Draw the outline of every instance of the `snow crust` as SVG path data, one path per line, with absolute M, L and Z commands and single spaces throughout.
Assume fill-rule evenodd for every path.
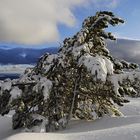
M 59 56 L 56 54 L 51 54 L 50 56 L 49 54 L 45 62 L 43 68 L 44 66 L 45 72 L 48 72 L 50 68 L 53 64 L 53 61 Z
M 52 87 L 52 82 L 46 78 L 44 77 L 42 78 L 41 78 L 39 82 L 37 84 L 33 89 L 34 90 L 37 92 L 39 92 L 39 90 L 42 90 L 44 97 L 44 99 L 47 99 L 49 96 L 50 90 Z
M 110 60 L 103 56 L 98 56 L 100 55 L 93 56 L 89 54 L 86 54 L 82 56 L 79 60 L 79 65 L 83 65 L 82 64 L 89 70 L 87 71 L 90 71 L 93 76 L 96 76 L 93 78 L 97 78 L 94 80 L 99 79 L 100 79 L 100 80 L 105 82 L 108 74 L 110 75 L 113 74 L 113 64 Z
M 119 96 L 119 92 L 118 91 L 120 87 L 120 84 L 124 83 L 123 82 L 123 80 L 129 80 L 133 83 L 136 79 L 140 80 L 140 71 L 132 71 L 130 72 L 125 72 L 121 74 L 114 74 L 112 75 L 108 78 L 111 82 L 113 84 L 115 93 L 117 93 Z M 136 92 L 133 87 L 128 88 L 130 87 L 127 88 L 132 91 L 132 89 L 135 93 Z
M 9 91 L 10 90 L 12 85 L 10 80 L 9 80 L 5 82 L 1 82 L 1 84 L 0 85 L 2 90 L 8 90 Z
M 72 49 L 72 53 L 75 57 L 80 55 L 81 51 L 86 51 L 84 52 L 90 53 L 90 49 L 88 48 L 87 44 L 84 44 L 80 46 L 74 46 Z
M 14 99 L 15 99 L 20 96 L 21 96 L 22 92 L 22 90 L 17 87 L 13 87 L 11 91 L 10 90 L 11 97 L 9 98 Z

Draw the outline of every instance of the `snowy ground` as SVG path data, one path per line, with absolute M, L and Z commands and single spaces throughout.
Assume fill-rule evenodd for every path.
M 48 140 L 98 140 L 140 140 L 140 98 L 136 98 L 138 99 L 131 99 L 131 102 L 125 105 L 125 107 L 121 108 L 122 112 L 124 113 L 124 117 L 111 117 L 113 118 L 107 117 L 107 116 L 99 120 L 93 121 L 95 122 L 89 121 L 72 121 L 66 130 L 53 133 L 22 133 L 18 132 L 21 130 L 16 131 L 11 129 L 11 118 L 10 116 L 0 117 L 0 140 L 4 139 L 9 140 Z

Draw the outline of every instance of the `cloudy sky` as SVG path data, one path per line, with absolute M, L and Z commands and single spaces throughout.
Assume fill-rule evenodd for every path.
M 133 0 L 0 0 L 0 42 L 2 45 L 8 43 L 12 45 L 18 44 L 35 45 L 41 46 L 41 44 L 46 45 L 58 43 L 62 41 L 65 37 L 69 37 L 79 30 L 81 26 L 81 21 L 88 16 L 93 15 L 100 10 L 107 10 L 112 11 L 125 20 L 126 22 L 125 24 L 118 27 L 109 29 L 118 37 L 123 38 L 127 38 L 140 39 L 140 30 L 139 32 L 140 24 L 140 1 L 136 0 L 132 1 Z

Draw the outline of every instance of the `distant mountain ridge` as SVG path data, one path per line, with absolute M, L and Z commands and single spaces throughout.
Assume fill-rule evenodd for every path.
M 21 47 L 17 48 L 11 48 L 11 50 L 9 46 L 0 46 L 0 64 L 4 65 L 9 64 L 34 64 L 37 62 L 41 55 L 45 54 L 46 52 L 53 53 L 57 53 L 57 52 L 59 48 L 57 47 L 48 47 L 47 45 L 47 48 L 25 48 Z M 121 39 L 117 39 L 117 41 L 107 41 L 109 50 L 110 50 L 113 55 L 117 58 L 123 59 L 128 61 L 133 62 L 140 64 L 140 41 L 136 40 Z
M 53 47 L 51 48 L 40 49 L 28 48 L 18 48 L 6 49 L 0 48 L 0 64 L 4 64 L 2 65 L 7 64 L 32 64 L 36 63 L 40 56 L 46 53 L 46 52 L 51 53 L 55 53 L 59 50 L 58 49 Z

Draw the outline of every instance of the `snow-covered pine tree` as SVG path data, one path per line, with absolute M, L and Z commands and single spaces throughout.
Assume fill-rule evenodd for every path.
M 126 94 L 135 96 L 137 92 L 134 90 L 133 85 L 134 81 L 140 79 L 140 72 L 134 71 L 138 66 L 135 64 L 126 62 L 122 60 L 118 60 L 112 57 L 109 51 L 106 47 L 106 40 L 108 39 L 115 40 L 115 37 L 109 32 L 105 32 L 105 29 L 110 25 L 114 26 L 124 22 L 123 20 L 115 16 L 112 12 L 100 11 L 94 16 L 89 17 L 85 19 L 82 25 L 82 29 L 76 34 L 73 37 L 65 39 L 62 46 L 57 54 L 49 54 L 47 53 L 41 57 L 36 66 L 32 69 L 27 69 L 23 75 L 19 79 L 10 81 L 9 79 L 0 82 L 0 114 L 5 115 L 11 110 L 15 110 L 15 114 L 13 116 L 13 128 L 16 129 L 22 127 L 37 131 L 36 127 L 38 126 L 40 132 L 51 131 L 57 130 L 65 127 L 72 118 L 91 120 L 101 117 L 104 115 L 113 115 L 118 116 L 122 114 L 118 111 L 118 107 L 129 101 L 125 97 Z

